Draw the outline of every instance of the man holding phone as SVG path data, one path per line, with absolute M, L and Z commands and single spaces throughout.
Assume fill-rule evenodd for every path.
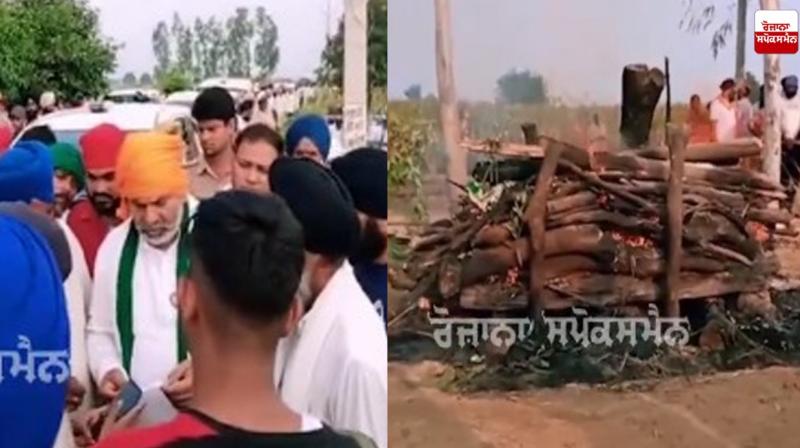
M 235 440 L 237 446 L 354 448 L 373 445 L 361 437 L 337 433 L 313 417 L 296 413 L 283 403 L 273 381 L 275 357 L 278 340 L 289 333 L 299 319 L 303 309 L 295 298 L 304 264 L 304 240 L 302 228 L 284 201 L 278 197 L 243 191 L 228 191 L 201 202 L 194 220 L 194 228 L 190 238 L 191 265 L 188 278 L 181 281 L 178 296 L 180 314 L 192 352 L 193 395 L 188 408 L 169 423 L 149 428 L 119 432 L 100 442 L 99 448 L 160 447 L 178 440 L 211 439 L 219 442 Z

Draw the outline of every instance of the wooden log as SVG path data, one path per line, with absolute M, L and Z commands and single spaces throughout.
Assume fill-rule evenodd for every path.
M 548 220 L 547 227 L 549 229 L 578 224 L 604 224 L 628 230 L 642 232 L 649 234 L 657 234 L 663 229 L 660 225 L 651 221 L 603 210 L 589 210 L 591 211 L 576 212 L 564 215 L 558 219 Z
M 516 288 L 504 285 L 493 284 L 489 285 L 485 284 L 477 284 L 465 288 L 460 292 L 459 301 L 460 307 L 467 310 L 490 310 L 500 312 L 526 309 L 528 302 L 528 295 Z
M 547 310 L 565 309 L 575 306 L 591 306 L 604 307 L 640 303 L 653 303 L 663 296 L 656 283 L 648 279 L 639 279 L 627 276 L 579 273 L 549 281 L 548 286 L 553 284 L 554 288 L 547 288 L 543 294 L 543 305 Z M 740 271 L 716 273 L 712 275 L 683 272 L 680 278 L 680 286 L 677 296 L 678 300 L 683 300 L 718 297 L 733 293 L 761 291 L 766 287 L 766 278 L 762 273 L 744 269 Z
M 554 187 L 554 190 L 551 195 L 549 195 L 550 198 L 555 199 L 573 195 L 574 194 L 586 190 L 587 186 L 584 182 L 580 181 L 570 181 L 560 184 Z
M 742 138 L 729 142 L 698 143 L 687 145 L 685 157 L 685 162 L 711 162 L 728 160 L 761 155 L 762 145 L 760 139 L 754 138 Z M 665 160 L 669 160 L 669 147 L 652 147 L 637 152 L 638 156 L 652 159 Z
M 650 69 L 644 64 L 632 64 L 624 67 L 622 77 L 622 115 L 620 127 L 620 133 L 623 141 L 627 147 L 632 148 L 640 147 L 648 143 L 654 112 L 665 84 L 664 74 L 657 68 Z
M 628 192 L 619 186 L 600 179 L 596 173 L 592 172 L 585 172 L 579 167 L 566 160 L 563 160 L 558 163 L 563 166 L 587 182 L 597 187 L 605 190 L 616 196 L 628 201 L 640 207 L 647 212 L 656 213 L 656 207 L 651 203 L 641 198 L 634 194 Z
M 475 237 L 473 238 L 472 247 L 488 247 L 500 245 L 512 238 L 511 232 L 506 225 L 498 224 L 491 224 L 493 225 L 488 225 L 479 230 Z
M 679 317 L 678 291 L 680 286 L 680 276 L 682 252 L 683 228 L 683 189 L 684 155 L 688 138 L 685 133 L 676 126 L 669 124 L 667 137 L 670 151 L 670 170 L 667 197 L 667 225 L 668 239 L 667 261 L 668 265 L 666 275 L 666 300 L 664 304 L 665 313 L 669 317 Z
M 782 191 L 782 187 L 768 178 L 763 174 L 737 168 L 724 168 L 707 164 L 685 163 L 684 172 L 686 179 L 707 181 L 715 186 L 730 185 L 738 188 L 743 186 L 774 191 Z M 629 171 L 631 179 L 658 180 L 667 181 L 669 174 L 669 164 L 663 161 L 642 158 L 635 155 L 629 151 L 621 154 L 609 154 L 604 161 L 608 169 Z
M 548 201 L 546 207 L 547 215 L 549 216 L 557 214 L 581 207 L 597 204 L 597 195 L 590 191 L 582 191 L 575 194 Z
M 543 159 L 545 156 L 545 147 L 540 144 L 524 144 L 509 142 L 491 141 L 481 141 L 467 140 L 461 142 L 461 147 L 471 152 L 481 154 L 486 154 L 498 157 L 532 159 Z M 571 161 L 582 168 L 587 169 L 591 168 L 591 160 L 588 152 L 584 149 L 572 145 L 562 144 L 563 158 Z M 544 137 L 540 137 L 540 143 L 547 139 L 544 144 L 549 145 L 554 140 Z
M 684 183 L 682 192 L 700 195 L 712 201 L 721 203 L 731 208 L 744 208 L 746 201 L 742 194 L 727 191 L 709 186 Z M 624 188 L 632 193 L 641 194 L 652 194 L 661 196 L 665 196 L 667 192 L 667 184 L 662 182 L 632 180 L 632 186 L 625 186 Z
M 650 277 L 664 273 L 665 258 L 661 252 L 654 248 L 640 247 L 632 247 L 614 240 L 594 226 L 577 226 L 548 231 L 546 235 L 544 271 L 545 278 L 580 270 L 600 272 L 616 272 L 645 277 Z M 530 259 L 529 243 L 526 238 L 521 238 L 506 245 L 474 251 L 462 261 L 460 286 L 466 286 L 478 283 L 493 275 L 505 275 L 508 270 L 515 267 L 520 268 L 527 266 Z M 718 272 L 726 269 L 726 265 L 718 260 L 693 253 L 685 257 L 685 269 L 700 272 Z
M 747 219 L 772 224 L 778 224 L 778 223 L 787 225 L 791 223 L 792 215 L 789 211 L 780 209 L 763 209 L 749 208 L 746 215 Z
M 444 229 L 436 233 L 428 234 L 424 236 L 413 236 L 409 244 L 409 249 L 413 251 L 419 251 L 431 248 L 440 244 L 449 242 L 451 238 L 449 230 Z
M 522 129 L 525 144 L 538 145 L 540 136 L 539 134 L 537 125 L 534 123 L 523 123 L 521 126 L 521 131 Z
M 547 199 L 550 188 L 551 180 L 556 171 L 563 148 L 559 145 L 549 145 L 546 149 L 546 155 L 540 171 L 537 177 L 534 191 L 530 198 L 525 215 L 530 234 L 530 249 L 532 254 L 530 266 L 529 289 L 529 314 L 532 319 L 538 320 L 541 313 L 541 308 L 539 304 L 539 297 L 544 285 L 544 278 L 542 274 L 542 267 L 545 256 L 545 242 L 547 207 Z

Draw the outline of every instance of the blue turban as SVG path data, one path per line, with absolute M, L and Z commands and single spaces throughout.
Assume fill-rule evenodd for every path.
M 34 199 L 51 204 L 54 200 L 54 193 L 53 178 L 54 172 L 52 155 L 46 145 L 36 141 L 25 141 L 19 143 L 0 156 L 0 201 L 22 201 L 28 203 Z
M 331 136 L 326 120 L 320 116 L 316 115 L 304 115 L 295 120 L 287 131 L 286 140 L 286 144 L 288 155 L 292 156 L 297 146 L 303 138 L 307 138 L 311 140 L 319 150 L 323 160 L 327 160 L 328 155 L 331 143 Z
M 0 435 L 4 447 L 51 447 L 58 431 L 64 410 L 69 376 L 69 325 L 63 288 L 57 264 L 44 238 L 30 227 L 12 217 L 0 216 L 0 316 L 0 352 L 5 353 L 1 363 L 3 379 L 0 383 Z M 26 378 L 26 369 L 13 375 L 11 367 L 14 363 L 7 352 L 17 354 L 22 364 L 34 366 L 32 377 Z M 39 367 L 52 358 L 66 367 L 66 371 L 52 366 L 43 371 Z M 30 352 L 54 352 L 59 354 L 58 358 L 29 357 Z M 30 345 L 20 347 L 23 340 Z

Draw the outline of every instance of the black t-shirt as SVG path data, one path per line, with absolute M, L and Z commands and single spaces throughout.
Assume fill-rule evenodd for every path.
M 163 448 L 226 448 L 230 447 L 277 448 L 297 448 L 308 447 L 331 448 L 363 448 L 364 446 L 357 441 L 355 437 L 336 432 L 326 425 L 319 429 L 313 431 L 294 433 L 262 433 L 243 430 L 218 421 L 198 411 L 191 410 L 187 412 L 216 431 L 216 435 L 208 436 L 198 439 L 193 439 L 180 440 L 167 445 Z
M 374 444 L 363 435 L 338 432 L 325 425 L 321 428 L 313 431 L 292 433 L 265 433 L 248 431 L 219 422 L 200 412 L 193 410 L 185 410 L 169 423 L 152 427 L 123 431 L 101 441 L 96 447 L 101 448 L 248 448 L 303 448 L 307 447 L 324 448 L 375 448 Z

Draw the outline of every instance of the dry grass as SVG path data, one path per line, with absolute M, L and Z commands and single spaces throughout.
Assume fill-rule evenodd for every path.
M 514 105 L 487 103 L 463 103 L 461 109 L 466 111 L 470 138 L 483 139 L 489 138 L 521 142 L 523 137 L 520 128 L 521 124 L 531 122 L 536 123 L 541 134 L 551 136 L 578 145 L 585 145 L 585 132 L 593 115 L 597 114 L 600 121 L 606 128 L 610 144 L 614 147 L 619 145 L 618 127 L 620 120 L 620 106 L 591 106 L 573 107 L 549 105 Z M 438 130 L 438 103 L 434 98 L 418 101 L 393 101 L 389 103 L 389 113 L 400 117 L 413 123 L 432 123 Z M 651 143 L 661 143 L 664 139 L 665 110 L 662 106 L 656 110 L 651 136 Z M 440 144 L 435 141 L 429 149 L 429 155 L 433 166 L 441 167 L 441 160 L 446 157 L 442 152 Z M 684 121 L 687 113 L 687 104 L 676 104 L 672 106 L 673 121 L 680 123 Z

